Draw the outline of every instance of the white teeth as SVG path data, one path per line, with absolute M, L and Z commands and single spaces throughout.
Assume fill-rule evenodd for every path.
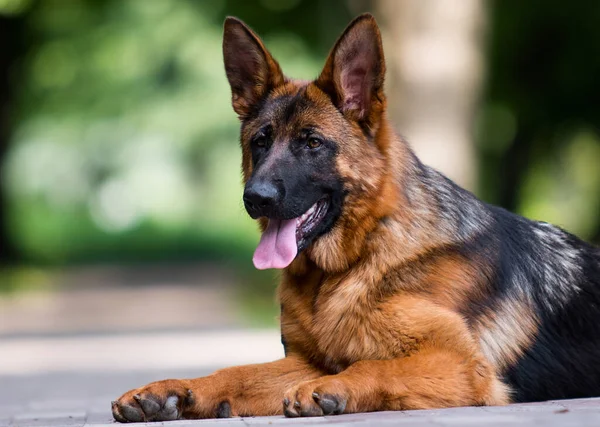
M 311 208 L 302 215 L 301 216 L 297 222 L 297 224 L 299 224 L 303 223 L 315 212 L 317 205 L 318 204 L 314 204 Z

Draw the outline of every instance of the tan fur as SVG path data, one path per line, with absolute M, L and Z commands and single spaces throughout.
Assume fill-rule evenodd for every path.
M 523 355 L 524 351 L 532 345 L 538 329 L 538 320 L 531 306 L 526 301 L 507 298 L 497 310 L 491 310 L 482 317 L 475 327 L 475 333 L 479 338 L 483 353 L 499 368 L 502 369 L 516 362 Z
M 221 369 L 206 377 L 187 380 L 165 380 L 151 383 L 144 387 L 126 392 L 113 406 L 113 410 L 119 411 L 119 406 L 126 402 L 131 406 L 139 408 L 134 396 L 146 397 L 150 395 L 163 397 L 172 396 L 180 396 L 179 406 L 181 413 L 180 418 L 196 419 L 201 418 L 214 418 L 218 416 L 217 409 L 224 401 L 230 405 L 229 416 L 272 415 L 280 414 L 282 410 L 281 400 L 284 392 L 300 381 L 320 377 L 322 373 L 299 358 L 291 356 L 274 362 Z
M 272 160 L 277 161 L 277 151 L 295 131 L 305 125 L 318 123 L 321 134 L 340 144 L 335 166 L 347 192 L 341 215 L 331 231 L 317 239 L 284 270 L 277 294 L 282 307 L 281 328 L 287 347 L 287 358 L 276 362 L 225 369 L 205 378 L 159 382 L 125 393 L 115 405 L 115 417 L 121 420 L 124 405 L 136 406 L 134 394 L 156 395 L 163 399 L 174 394 L 181 397 L 181 411 L 184 417 L 199 418 L 213 417 L 221 402 L 230 404 L 230 415 L 268 415 L 285 413 L 289 416 L 324 414 L 318 402 L 333 396 L 345 405 L 343 412 L 436 408 L 465 405 L 499 405 L 509 403 L 510 390 L 499 379 L 499 371 L 513 361 L 530 345 L 537 323 L 526 301 L 512 299 L 497 310 L 484 313 L 471 325 L 466 315 L 470 303 L 486 296 L 485 267 L 451 249 L 455 232 L 443 219 L 435 198 L 425 190 L 415 171 L 415 159 L 405 142 L 394 133 L 385 113 L 386 101 L 383 92 L 383 54 L 379 32 L 372 17 L 364 16 L 354 21 L 331 52 L 321 76 L 314 82 L 287 80 L 260 41 L 253 47 L 267 59 L 260 81 L 276 84 L 268 93 L 268 101 L 285 96 L 305 96 L 315 107 L 274 128 Z M 352 45 L 361 44 L 366 33 L 378 46 L 371 54 L 382 63 L 371 71 L 368 109 L 354 98 L 345 99 L 338 69 L 352 53 Z M 278 121 L 277 111 L 268 116 L 244 118 L 241 136 L 245 182 L 253 173 L 249 140 L 265 121 Z M 250 100 L 236 98 L 234 89 L 234 108 L 246 114 Z M 226 24 L 226 38 L 233 27 L 239 35 L 238 21 Z M 259 220 L 262 229 L 267 221 Z M 195 398 L 186 400 L 189 392 Z

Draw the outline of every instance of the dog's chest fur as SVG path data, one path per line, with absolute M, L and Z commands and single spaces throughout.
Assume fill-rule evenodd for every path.
M 292 351 L 301 351 L 317 365 L 330 372 L 339 372 L 358 360 L 375 359 L 385 359 L 408 355 L 417 348 L 426 333 L 420 321 L 423 317 L 423 313 L 418 313 L 419 302 L 410 296 L 395 295 L 383 297 L 372 289 L 377 289 L 377 284 L 368 283 L 368 278 L 362 276 L 359 271 L 351 271 L 340 275 L 325 276 L 321 273 L 314 273 L 299 277 L 288 277 L 283 280 L 279 292 L 282 308 L 281 322 L 283 339 Z

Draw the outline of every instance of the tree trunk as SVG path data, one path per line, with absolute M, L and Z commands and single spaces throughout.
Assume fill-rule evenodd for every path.
M 440 170 L 461 185 L 472 190 L 476 187 L 477 174 L 474 141 L 474 122 L 484 75 L 483 40 L 485 21 L 485 2 L 478 0 L 462 0 L 458 2 L 443 0 L 373 0 L 382 27 L 388 71 L 387 78 L 387 91 L 391 118 L 400 133 L 406 137 L 423 162 Z

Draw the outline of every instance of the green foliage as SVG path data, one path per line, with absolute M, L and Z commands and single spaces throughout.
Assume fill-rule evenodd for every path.
M 479 192 L 486 201 L 500 205 L 529 217 L 555 223 L 584 238 L 600 240 L 600 47 L 596 41 L 600 16 L 600 3 L 594 0 L 583 0 L 569 8 L 560 0 L 536 1 L 507 1 L 497 0 L 489 4 L 490 28 L 488 52 L 488 76 L 483 108 L 478 123 L 478 142 L 481 176 Z
M 237 141 L 239 126 L 230 105 L 230 93 L 222 67 L 221 26 L 225 15 L 239 15 L 260 33 L 287 73 L 300 78 L 316 77 L 328 48 L 351 17 L 347 0 L 43 0 L 0 0 L 0 16 L 20 16 L 25 24 L 20 39 L 23 54 L 11 71 L 17 104 L 16 123 L 2 170 L 2 184 L 8 196 L 9 230 L 25 261 L 55 264 L 89 261 L 127 261 L 211 257 L 243 260 L 247 265 L 258 235 L 241 204 L 240 153 Z M 532 217 L 557 223 L 586 238 L 600 238 L 600 79 L 600 43 L 596 43 L 600 4 L 594 0 L 584 0 L 575 7 L 565 7 L 562 1 L 491 2 L 487 87 L 478 119 L 477 146 L 479 150 L 481 185 L 478 192 L 484 199 Z
M 240 151 L 237 142 L 239 125 L 230 105 L 230 92 L 222 67 L 221 38 L 222 17 L 227 13 L 224 2 L 114 0 L 102 2 L 75 0 L 38 2 L 26 13 L 32 43 L 23 60 L 19 82 L 19 119 L 7 158 L 3 182 L 10 197 L 10 230 L 22 253 L 31 261 L 55 263 L 96 260 L 156 259 L 201 256 L 245 257 L 246 262 L 257 239 L 254 223 L 246 217 L 241 201 Z M 269 33 L 266 42 L 288 72 L 309 78 L 316 75 L 321 64 L 311 56 L 309 47 L 291 32 Z M 287 14 L 293 13 L 294 2 L 287 2 Z
M 599 223 L 600 201 L 600 136 L 591 130 L 579 128 L 576 132 L 557 136 L 561 139 L 558 150 L 551 156 L 539 156 L 540 160 L 536 162 L 535 167 L 528 170 L 519 194 L 519 207 L 525 216 L 544 220 L 555 224 L 559 224 L 568 230 L 581 236 L 592 237 Z

